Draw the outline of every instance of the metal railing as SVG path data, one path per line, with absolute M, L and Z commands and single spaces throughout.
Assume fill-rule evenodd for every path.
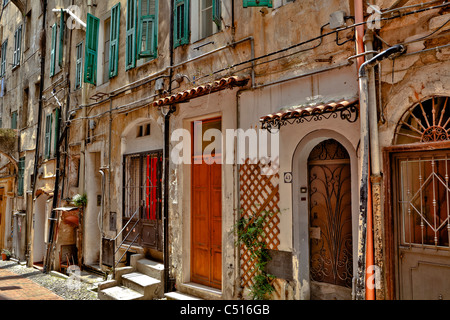
M 114 251 L 112 257 L 112 266 L 113 276 L 115 276 L 115 271 L 118 265 L 129 250 L 131 247 L 136 241 L 140 235 L 140 233 L 137 233 L 133 240 L 131 242 L 127 247 L 121 256 L 117 261 L 116 263 L 115 258 L 115 257 L 117 253 L 120 249 L 124 243 L 132 233 L 133 231 L 140 221 L 140 218 L 137 219 L 126 235 L 122 240 L 119 245 L 116 245 L 116 241 L 133 221 L 133 218 L 138 214 L 139 210 L 139 207 L 133 214 L 125 225 L 116 236 L 116 237 L 110 240 L 114 243 Z

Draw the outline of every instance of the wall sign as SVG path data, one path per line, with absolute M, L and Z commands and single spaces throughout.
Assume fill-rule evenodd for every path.
M 292 183 L 293 178 L 292 173 L 293 172 L 285 172 L 284 175 L 284 182 L 287 183 Z

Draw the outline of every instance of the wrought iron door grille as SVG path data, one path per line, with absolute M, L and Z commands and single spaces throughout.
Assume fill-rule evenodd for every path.
M 308 160 L 309 182 L 310 239 L 310 278 L 315 281 L 329 283 L 351 288 L 353 273 L 352 242 L 351 203 L 351 182 L 349 154 L 337 141 L 330 139 L 319 144 L 313 149 Z
M 411 246 L 415 245 L 443 247 L 449 248 L 450 222 L 450 206 L 449 167 L 450 165 L 448 155 L 407 159 L 399 159 L 399 178 L 400 186 L 399 205 L 401 217 L 401 240 L 402 244 Z

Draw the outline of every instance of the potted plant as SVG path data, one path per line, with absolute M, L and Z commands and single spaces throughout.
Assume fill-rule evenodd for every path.
M 2 260 L 5 261 L 9 260 L 11 256 L 11 252 L 9 250 L 5 249 L 3 249 L 2 252 Z

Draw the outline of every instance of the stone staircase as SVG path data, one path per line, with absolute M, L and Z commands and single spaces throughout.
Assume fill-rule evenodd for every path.
M 164 294 L 164 265 L 160 263 L 151 260 L 145 259 L 142 254 L 135 254 L 130 257 L 130 266 L 122 267 L 116 269 L 115 279 L 105 281 L 98 284 L 98 298 L 101 300 L 151 300 L 163 298 Z

